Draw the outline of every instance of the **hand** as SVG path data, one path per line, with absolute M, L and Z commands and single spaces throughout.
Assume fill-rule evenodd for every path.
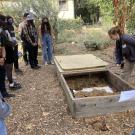
M 3 66 L 5 61 L 5 59 L 4 58 L 0 58 L 0 66 Z
M 35 46 L 39 45 L 37 43 L 33 43 L 34 47 Z

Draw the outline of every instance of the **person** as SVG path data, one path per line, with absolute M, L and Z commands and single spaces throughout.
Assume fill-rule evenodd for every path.
M 121 68 L 123 68 L 122 74 L 121 76 L 124 80 L 128 81 L 134 68 L 135 60 L 135 36 L 131 35 L 125 34 L 122 33 L 118 26 L 116 27 L 114 27 L 109 30 L 108 33 L 111 39 L 116 41 L 116 64 L 121 66 Z
M 9 82 L 9 88 L 11 89 L 15 89 L 13 90 L 18 89 L 22 88 L 21 87 L 21 85 L 13 80 L 12 72 L 13 70 L 14 54 L 13 48 L 14 44 L 12 41 L 10 34 L 7 29 L 7 23 L 5 22 L 6 18 L 5 16 L 0 16 L 0 18 L 3 23 L 1 25 L 1 39 L 2 43 L 5 47 L 6 54 L 5 63 L 6 74 Z
M 7 135 L 7 130 L 5 122 L 5 118 L 9 116 L 11 112 L 11 106 L 6 102 L 5 101 L 0 93 L 0 135 Z
M 5 86 L 5 74 L 6 76 L 5 72 L 5 68 L 4 63 L 5 63 L 6 53 L 2 38 L 3 37 L 2 34 L 2 30 L 3 32 L 1 25 L 2 27 L 2 23 L 3 23 L 0 19 L 0 95 L 1 93 L 4 98 L 8 97 L 7 98 L 15 96 L 13 95 L 8 93 Z
M 39 69 L 40 67 L 38 64 L 37 55 L 38 57 L 38 35 L 34 22 L 34 18 L 32 14 L 29 14 L 27 17 L 27 22 L 23 28 L 22 31 L 23 39 L 24 39 L 26 43 L 26 47 L 28 51 L 29 57 L 29 62 L 32 69 Z
M 19 65 L 18 58 L 19 60 L 18 55 L 18 47 L 17 40 L 15 36 L 14 26 L 13 25 L 14 21 L 12 17 L 10 16 L 8 16 L 6 17 L 7 21 L 7 29 L 10 34 L 12 41 L 14 44 L 13 48 L 14 58 L 14 68 L 16 73 L 21 74 L 22 74 L 22 71 L 19 67 Z
M 49 19 L 46 17 L 45 16 L 42 20 L 41 29 L 42 45 L 43 51 L 43 61 L 45 65 L 51 64 L 55 64 L 53 62 L 53 58 L 52 43 L 52 37 L 51 26 L 49 22 Z
M 26 19 L 29 14 L 30 13 L 24 13 L 23 17 L 23 21 L 19 24 L 18 31 L 20 37 L 22 41 L 23 53 L 23 58 L 26 65 L 26 67 L 29 63 L 28 56 L 28 51 L 26 47 L 27 45 L 27 43 L 23 37 L 23 35 L 22 30 L 26 23 Z

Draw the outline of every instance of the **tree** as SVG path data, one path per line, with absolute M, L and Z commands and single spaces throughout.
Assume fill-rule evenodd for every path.
M 80 16 L 80 14 L 82 18 L 86 20 L 86 22 L 88 21 L 92 21 L 97 22 L 100 16 L 112 16 L 113 12 L 113 7 L 112 0 L 106 0 L 108 1 L 104 0 L 75 0 L 75 12 L 77 16 Z
M 126 23 L 130 16 L 132 12 L 131 12 L 134 6 L 135 2 L 135 0 L 113 0 L 114 9 L 115 13 L 115 17 L 114 24 L 119 26 L 119 28 L 120 28 L 122 33 L 124 33 L 124 31 Z

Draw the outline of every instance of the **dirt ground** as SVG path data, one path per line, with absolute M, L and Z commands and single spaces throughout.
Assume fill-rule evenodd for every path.
M 64 98 L 62 89 L 59 83 L 58 79 L 56 75 L 56 70 L 55 66 L 51 66 L 43 67 L 40 70 L 36 71 L 31 70 L 29 67 L 25 67 L 21 62 L 21 67 L 24 73 L 24 76 L 17 76 L 18 81 L 21 83 L 23 88 L 20 91 L 12 92 L 17 96 L 8 100 L 8 102 L 12 105 L 13 109 L 11 116 L 6 120 L 8 129 L 9 135 L 129 135 L 132 130 L 135 126 L 135 111 L 128 111 L 123 113 L 113 114 L 106 116 L 81 119 L 73 119 L 67 110 L 67 105 Z M 113 48 L 111 47 L 105 50 L 101 51 L 91 52 L 87 52 L 84 48 L 79 45 L 75 44 L 71 45 L 65 44 L 66 45 L 57 45 L 55 52 L 57 54 L 72 54 L 89 53 L 93 53 L 105 60 L 110 62 L 109 68 L 115 73 L 119 74 L 118 68 L 115 67 L 112 56 L 112 52 Z M 130 83 L 135 86 L 135 78 L 133 73 Z

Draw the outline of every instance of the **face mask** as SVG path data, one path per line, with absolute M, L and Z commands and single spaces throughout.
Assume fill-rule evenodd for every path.
M 13 20 L 11 19 L 9 19 L 8 22 L 9 24 L 13 24 Z

